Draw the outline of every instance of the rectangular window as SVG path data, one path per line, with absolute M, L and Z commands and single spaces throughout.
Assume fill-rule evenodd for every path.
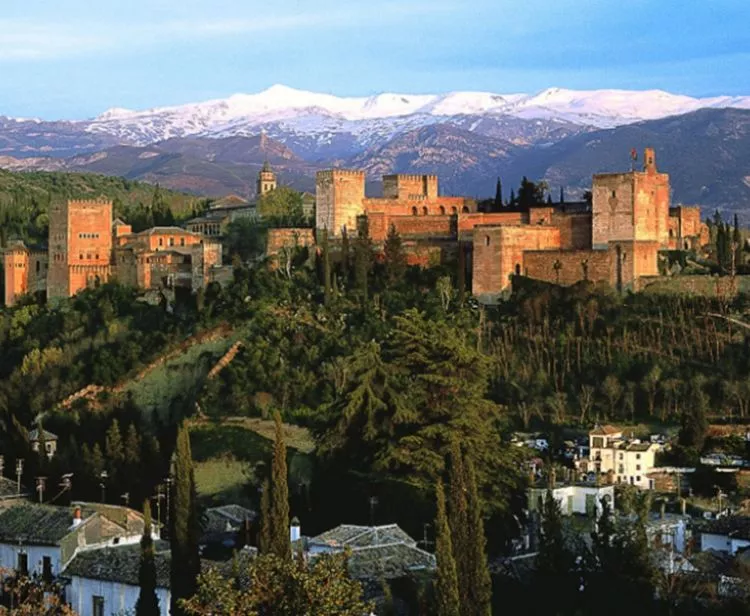
M 52 567 L 51 558 L 48 556 L 43 556 L 42 563 L 42 573 L 44 581 L 48 582 L 52 580 Z
M 18 564 L 17 568 L 19 573 L 20 574 L 25 576 L 28 575 L 28 555 L 22 552 L 18 554 Z
M 636 459 L 639 460 L 641 459 L 641 454 L 636 454 Z
M 594 437 L 592 440 L 592 447 L 595 448 L 602 448 L 603 446 L 603 438 L 599 437 Z
M 92 616 L 104 616 L 104 598 L 101 596 L 92 596 Z
M 639 471 L 641 470 L 641 465 L 636 465 L 636 470 Z
M 619 456 L 619 460 L 623 460 L 624 456 L 623 453 L 620 453 Z

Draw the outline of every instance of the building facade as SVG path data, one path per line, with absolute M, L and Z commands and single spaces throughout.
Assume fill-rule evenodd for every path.
M 50 211 L 48 252 L 31 250 L 19 242 L 10 245 L 4 253 L 5 305 L 13 305 L 20 296 L 30 292 L 45 291 L 50 302 L 69 297 L 86 288 L 115 279 L 122 283 L 145 290 L 168 287 L 183 287 L 195 291 L 206 286 L 212 279 L 213 271 L 222 266 L 222 251 L 220 243 L 199 233 L 177 227 L 156 227 L 134 234 L 131 227 L 120 220 L 112 220 L 112 203 L 100 201 L 70 201 L 53 206 Z

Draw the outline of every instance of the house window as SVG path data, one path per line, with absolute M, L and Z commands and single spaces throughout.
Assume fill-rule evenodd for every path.
M 159 240 L 159 246 L 163 246 L 163 238 L 160 237 Z
M 602 448 L 603 446 L 603 438 L 601 437 L 594 437 L 592 440 L 592 447 L 595 448 Z
M 636 476 L 636 482 L 640 483 L 639 482 L 641 481 L 641 477 L 640 476 Z
M 640 460 L 641 458 L 641 454 L 636 454 L 636 460 Z
M 639 471 L 641 470 L 641 465 L 636 465 L 636 470 Z
M 100 596 L 92 596 L 92 616 L 104 616 L 104 597 Z
M 43 556 L 42 563 L 42 573 L 44 581 L 48 582 L 52 580 L 52 567 L 51 558 L 48 556 Z
M 28 575 L 28 555 L 21 551 L 18 555 L 18 562 L 17 569 L 20 574 L 25 576 Z
M 181 246 L 185 246 L 185 238 L 181 238 L 180 243 Z
M 619 456 L 619 460 L 623 460 L 623 453 L 620 453 Z
M 169 246 L 174 246 L 174 238 L 170 237 L 169 240 Z

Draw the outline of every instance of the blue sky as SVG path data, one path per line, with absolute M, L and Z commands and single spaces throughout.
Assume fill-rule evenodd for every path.
M 433 93 L 455 90 L 481 90 L 505 93 L 537 91 L 548 87 L 659 89 L 692 95 L 750 94 L 750 2 L 746 0 L 473 0 L 151 0 L 0 0 L 0 115 L 56 119 L 91 117 L 111 107 L 145 108 L 224 97 L 237 92 L 254 93 L 275 84 L 342 95 L 368 95 L 382 92 Z

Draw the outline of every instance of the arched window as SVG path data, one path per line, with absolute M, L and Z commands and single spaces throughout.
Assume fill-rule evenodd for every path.
M 439 210 L 440 215 L 445 215 L 446 213 L 445 207 L 440 205 Z
M 491 236 L 487 235 L 485 237 L 485 246 L 489 246 L 490 244 L 490 237 Z
M 427 214 L 428 216 L 428 209 L 427 207 L 423 207 L 422 210 L 422 214 L 426 216 Z
M 469 213 L 469 208 L 466 206 L 465 205 L 462 209 L 462 213 Z
M 521 274 L 521 266 L 520 264 L 516 264 L 515 267 L 515 274 L 520 276 Z
M 673 230 L 671 228 L 669 231 L 669 237 L 672 238 L 673 238 L 674 234 Z
M 454 215 L 458 213 L 457 207 L 456 208 L 455 206 L 451 208 L 452 215 L 453 213 Z
M 417 216 L 418 215 L 418 211 L 416 207 L 412 207 L 412 214 L 413 216 Z

